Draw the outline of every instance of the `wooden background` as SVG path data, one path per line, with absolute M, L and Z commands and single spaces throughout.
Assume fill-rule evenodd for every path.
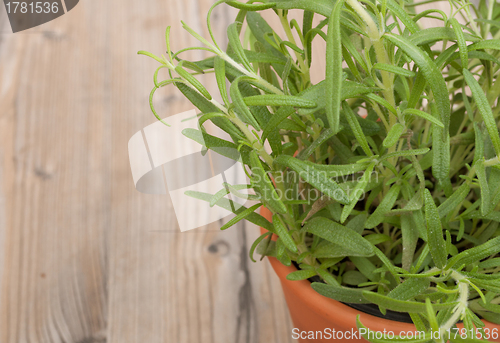
M 181 19 L 207 36 L 204 19 L 213 0 L 82 0 L 77 7 L 64 16 L 37 28 L 13 34 L 7 21 L 4 5 L 0 5 L 0 323 L 0 343 L 174 342 L 179 343 L 291 342 L 291 324 L 280 286 L 267 261 L 253 264 L 246 253 L 259 231 L 246 223 L 221 233 L 216 225 L 180 234 L 169 195 L 146 195 L 135 191 L 129 166 L 127 142 L 134 133 L 155 121 L 149 109 L 148 98 L 157 62 L 136 54 L 141 49 L 160 54 L 165 50 L 164 32 L 167 25 L 172 25 L 174 50 L 198 43 L 181 28 Z M 174 87 L 167 87 L 154 98 L 163 117 L 193 108 Z M 225 29 L 236 13 L 222 7 L 215 12 L 213 23 L 217 36 L 224 42 Z
M 82 0 L 77 7 L 64 16 L 37 28 L 12 35 L 4 6 L 0 4 L 0 343 L 7 343 L 134 343 L 138 342 L 211 343 L 291 342 L 292 327 L 279 283 L 267 261 L 252 264 L 247 255 L 248 247 L 258 235 L 257 227 L 245 223 L 221 233 L 216 225 L 180 234 L 169 195 L 146 195 L 135 191 L 129 166 L 127 142 L 134 133 L 155 121 L 148 108 L 148 97 L 153 84 L 152 78 L 157 62 L 135 54 L 140 49 L 160 54 L 165 50 L 164 29 L 172 24 L 174 51 L 198 43 L 180 27 L 180 18 L 207 37 L 204 17 L 213 0 Z M 156 93 L 155 102 L 162 117 L 193 109 L 175 88 L 167 87 Z M 213 25 L 220 44 L 225 44 L 225 29 L 236 13 L 223 5 L 214 12 Z M 313 78 L 319 80 L 324 74 L 324 60 L 315 62 L 318 69 Z M 204 54 L 194 53 L 190 57 L 202 59 Z

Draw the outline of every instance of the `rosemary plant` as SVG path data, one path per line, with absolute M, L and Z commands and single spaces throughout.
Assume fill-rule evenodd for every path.
M 291 280 L 321 278 L 311 286 L 321 294 L 346 303 L 374 303 L 383 314 L 388 310 L 409 313 L 418 330 L 426 332 L 426 336 L 416 341 L 461 342 L 495 338 L 479 318 L 500 324 L 500 138 L 498 128 L 500 109 L 500 6 L 493 0 L 481 0 L 475 5 L 465 0 L 450 0 L 449 14 L 437 9 L 417 11 L 419 3 L 389 0 L 281 0 L 243 3 L 238 1 L 220 0 L 208 12 L 207 23 L 211 39 L 205 39 L 184 23 L 184 28 L 204 45 L 173 52 L 170 43 L 170 27 L 166 32 L 167 55 L 161 57 L 141 51 L 159 62 L 150 101 L 155 116 L 152 98 L 158 88 L 173 83 L 200 111 L 199 130 L 186 130 L 184 134 L 211 149 L 243 162 L 250 179 L 250 185 L 221 185 L 222 190 L 215 195 L 192 192 L 188 194 L 229 209 L 232 203 L 225 195 L 242 196 L 241 189 L 254 189 L 256 206 L 237 208 L 236 215 L 223 229 L 245 218 L 268 230 L 251 246 L 250 259 L 256 250 L 264 255 L 275 256 L 285 265 L 296 264 L 299 270 L 287 276 Z M 224 49 L 215 41 L 210 22 L 212 10 L 221 3 L 240 9 L 235 21 L 227 29 L 228 46 Z M 326 42 L 326 68 L 323 81 L 313 84 L 310 79 L 313 45 L 318 39 Z M 216 101 L 195 75 L 213 73 L 222 101 Z M 183 52 L 193 49 L 207 50 L 211 56 L 199 62 L 182 59 Z M 203 127 L 209 120 L 231 136 L 231 142 L 208 134 Z M 271 223 L 255 211 L 262 205 L 273 213 Z M 288 19 L 288 13 L 293 10 L 303 13 L 301 22 Z M 270 11 L 276 16 L 272 23 L 264 20 L 259 11 Z M 157 73 L 165 67 L 171 78 L 159 82 Z M 437 26 L 423 28 L 420 21 L 430 17 Z M 468 333 L 453 331 L 461 320 Z M 280 36 L 270 24 L 281 24 L 284 34 Z M 272 232 L 280 238 L 271 242 Z

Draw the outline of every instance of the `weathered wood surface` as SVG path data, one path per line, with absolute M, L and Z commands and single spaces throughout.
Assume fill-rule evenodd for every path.
M 4 6 L 0 7 L 0 343 L 173 342 L 180 343 L 291 342 L 291 323 L 278 281 L 267 262 L 253 264 L 247 257 L 248 246 L 258 235 L 257 229 L 247 223 L 221 233 L 216 225 L 184 233 L 179 232 L 169 196 L 138 194 L 133 185 L 128 159 L 127 142 L 133 134 L 154 121 L 148 109 L 148 98 L 156 62 L 136 55 L 137 50 L 164 51 L 164 28 L 171 24 L 175 49 L 198 43 L 179 27 L 182 18 L 197 31 L 207 33 L 203 20 L 212 0 L 175 1 L 171 0 L 85 0 L 65 16 L 27 32 L 12 34 L 6 20 Z M 155 98 L 159 111 L 166 117 L 193 108 L 172 88 L 164 88 Z M 214 13 L 213 27 L 223 43 L 225 28 L 236 12 L 221 8 Z M 318 46 L 314 82 L 323 78 L 324 61 L 320 58 L 324 47 Z
M 164 29 L 171 24 L 175 49 L 198 43 L 181 29 L 180 18 L 198 31 L 207 34 L 203 22 L 212 0 L 173 1 L 85 0 L 65 16 L 27 32 L 12 34 L 1 4 L 0 53 L 0 255 L 0 343 L 165 342 L 184 343 L 291 342 L 291 325 L 279 283 L 267 262 L 253 264 L 247 257 L 248 246 L 258 234 L 256 227 L 245 225 L 221 233 L 216 225 L 184 233 L 179 232 L 169 197 L 142 194 L 134 190 L 126 145 L 132 135 L 155 120 L 149 111 L 148 98 L 157 62 L 136 54 L 141 49 L 161 54 L 164 49 Z M 166 88 L 154 98 L 163 116 L 171 115 L 193 108 L 174 88 Z M 221 8 L 215 12 L 214 29 L 219 37 L 224 37 L 225 28 L 236 12 Z

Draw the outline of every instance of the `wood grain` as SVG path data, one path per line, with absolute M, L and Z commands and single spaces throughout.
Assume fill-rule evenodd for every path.
M 212 0 L 177 1 L 85 0 L 65 16 L 29 31 L 11 34 L 2 5 L 0 33 L 0 295 L 0 343 L 145 342 L 291 342 L 291 325 L 279 283 L 267 262 L 253 264 L 247 257 L 248 246 L 258 235 L 257 227 L 242 225 L 221 233 L 216 225 L 180 234 L 169 197 L 139 194 L 134 188 L 128 160 L 127 141 L 133 134 L 154 121 L 148 107 L 148 97 L 156 62 L 135 54 L 140 49 L 161 53 L 164 48 L 164 30 L 167 25 L 173 25 L 175 50 L 196 42 L 180 28 L 179 19 L 185 19 L 196 31 L 207 33 L 202 24 Z M 192 108 L 174 88 L 166 88 L 157 94 L 155 101 L 162 116 L 172 115 Z M 223 39 L 226 26 L 235 12 L 222 9 L 215 12 L 214 31 Z

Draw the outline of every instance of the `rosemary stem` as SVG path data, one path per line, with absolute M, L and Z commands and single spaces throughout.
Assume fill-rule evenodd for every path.
M 488 7 L 488 11 L 487 18 L 488 20 L 492 20 L 493 18 L 493 11 L 496 0 L 489 0 Z M 485 27 L 485 32 L 484 36 L 486 37 L 489 35 L 491 27 L 491 24 L 488 22 Z
M 278 10 L 280 20 L 283 28 L 288 39 L 292 44 L 297 45 L 290 26 L 286 15 L 284 10 Z M 304 60 L 301 55 L 298 51 L 293 50 L 300 68 L 301 72 L 304 73 L 304 78 L 305 76 L 306 81 L 310 81 L 309 68 L 304 61 Z
M 458 285 L 458 289 L 459 295 L 458 304 L 454 311 L 453 315 L 440 327 L 440 338 L 450 329 L 457 323 L 461 316 L 465 315 L 466 311 L 468 307 L 469 287 L 465 281 L 466 277 L 458 272 L 453 270 L 451 273 L 451 277 L 455 280 Z
M 265 80 L 260 76 L 254 72 L 250 71 L 249 71 L 241 65 L 235 61 L 228 55 L 224 52 L 219 50 L 215 52 L 223 59 L 230 64 L 236 69 L 245 75 L 250 77 L 256 80 L 274 93 L 279 95 L 283 95 L 285 93 L 279 89 Z
M 391 63 L 388 55 L 382 40 L 382 34 L 373 19 L 360 3 L 356 0 L 347 0 L 349 4 L 363 20 L 366 23 L 369 37 L 374 47 L 377 59 L 380 63 L 389 64 Z M 380 72 L 382 76 L 382 82 L 384 87 L 383 94 L 385 99 L 394 107 L 396 107 L 393 88 L 393 77 L 389 72 L 381 70 Z M 389 124 L 391 128 L 397 121 L 397 117 L 393 114 L 389 112 Z

